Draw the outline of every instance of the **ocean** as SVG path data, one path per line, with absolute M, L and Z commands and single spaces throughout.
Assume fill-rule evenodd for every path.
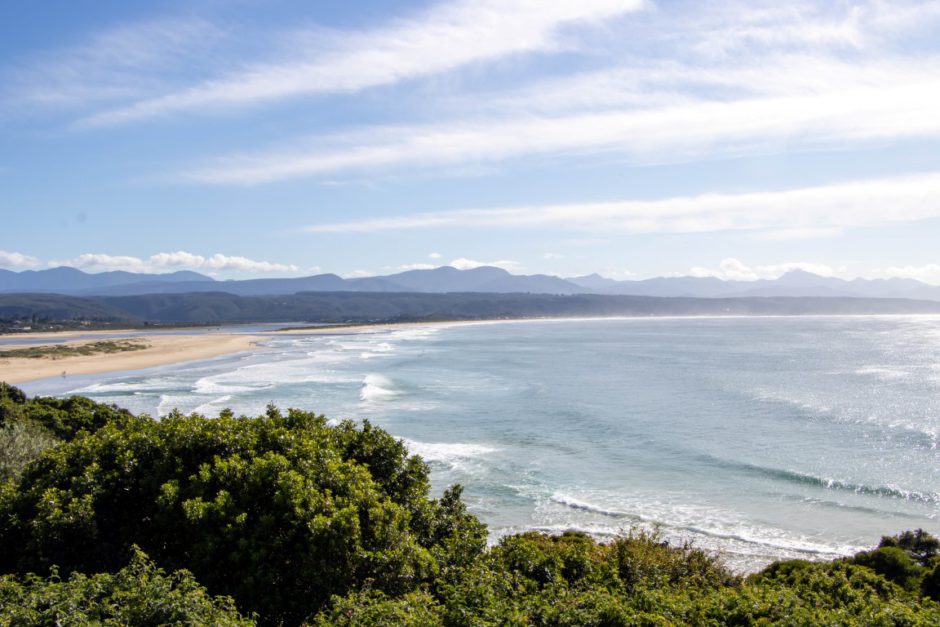
M 671 543 L 687 542 L 719 554 L 735 570 L 750 571 L 782 558 L 829 559 L 876 545 L 879 536 L 917 527 L 940 534 L 940 317 L 789 317 L 557 320 L 423 326 L 314 335 L 301 333 L 270 335 L 256 352 L 133 372 L 50 379 L 21 386 L 30 394 L 78 394 L 160 416 L 174 409 L 211 415 L 226 407 L 248 415 L 261 413 L 269 403 L 324 413 L 331 419 L 367 419 L 396 435 L 430 464 L 435 494 L 454 482 L 462 484 L 467 505 L 490 526 L 492 540 L 521 530 L 582 530 L 604 538 L 639 528 L 656 528 Z

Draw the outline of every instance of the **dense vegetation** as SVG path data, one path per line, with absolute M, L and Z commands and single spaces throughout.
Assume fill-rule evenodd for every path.
M 52 295 L 0 294 L 0 322 L 38 318 L 59 320 L 67 325 L 69 320 L 122 321 L 128 325 L 242 322 L 364 322 L 387 321 L 467 320 L 510 318 L 684 315 L 770 315 L 940 313 L 940 303 L 898 299 L 834 298 L 667 298 L 641 296 L 458 293 L 395 293 L 305 292 L 281 296 L 241 296 L 220 292 L 205 293 L 163 294 L 117 297 L 79 297 Z
M 0 624 L 7 625 L 210 625 L 222 627 L 247 626 L 255 624 L 238 613 L 231 598 L 209 595 L 188 572 L 182 570 L 170 576 L 158 568 L 140 551 L 136 551 L 128 565 L 114 573 L 101 573 L 90 576 L 75 572 L 67 579 L 60 579 L 55 568 L 47 579 L 31 574 L 21 578 L 0 577 Z
M 509 537 L 487 550 L 485 527 L 465 510 L 458 486 L 436 499 L 429 498 L 428 468 L 387 433 L 366 423 L 330 425 L 317 414 L 271 407 L 264 415 L 249 419 L 226 412 L 214 419 L 176 414 L 158 421 L 84 399 L 28 398 L 15 388 L 0 384 L 0 451 L 4 451 L 0 498 L 0 587 L 0 625 L 43 624 L 215 624 L 416 625 L 668 625 L 781 624 L 940 625 L 940 559 L 937 540 L 921 530 L 884 538 L 879 548 L 833 563 L 780 562 L 746 579 L 727 571 L 716 558 L 689 546 L 670 546 L 656 535 L 638 531 L 606 544 L 577 533 L 552 536 L 532 532 Z

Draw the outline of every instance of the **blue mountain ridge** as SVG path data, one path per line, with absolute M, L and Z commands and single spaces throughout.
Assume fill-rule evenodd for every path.
M 391 275 L 356 278 L 343 278 L 335 274 L 322 274 L 304 277 L 219 280 L 191 271 L 182 271 L 164 274 L 149 274 L 118 271 L 91 274 L 75 268 L 64 267 L 17 272 L 0 269 L 0 293 L 52 293 L 82 296 L 129 296 L 133 295 L 219 292 L 245 296 L 283 295 L 304 292 L 387 292 L 444 293 L 467 292 L 489 293 L 590 294 L 712 298 L 741 297 L 822 297 L 903 298 L 940 301 L 940 288 L 911 279 L 859 279 L 849 280 L 821 276 L 801 270 L 793 270 L 776 279 L 748 281 L 686 276 L 617 281 L 596 274 L 567 278 L 541 274 L 531 275 L 515 275 L 501 268 L 488 266 L 462 270 L 447 265 L 432 269 L 411 270 Z

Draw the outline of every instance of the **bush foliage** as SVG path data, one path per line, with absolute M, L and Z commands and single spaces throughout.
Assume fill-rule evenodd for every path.
M 638 531 L 604 544 L 573 531 L 556 537 L 535 532 L 509 536 L 487 550 L 485 526 L 466 511 L 457 485 L 438 499 L 429 498 L 428 467 L 398 440 L 368 423 L 329 425 L 322 416 L 295 410 L 283 413 L 272 406 L 262 417 L 236 417 L 228 411 L 213 419 L 176 413 L 158 421 L 84 399 L 28 399 L 16 388 L 0 385 L 0 417 L 3 430 L 29 429 L 37 445 L 25 448 L 0 483 L 0 573 L 0 624 L 94 624 L 247 624 L 247 615 L 260 624 L 485 626 L 490 625 L 807 625 L 811 624 L 940 625 L 938 541 L 920 530 L 883 538 L 879 548 L 831 563 L 779 562 L 745 580 L 729 572 L 716 558 L 690 546 L 670 546 L 657 535 Z
M 222 627 L 238 627 L 254 625 L 253 621 L 239 615 L 230 597 L 211 597 L 189 572 L 180 571 L 168 576 L 138 550 L 134 554 L 129 564 L 113 574 L 105 573 L 89 576 L 74 572 L 67 580 L 60 579 L 55 571 L 46 579 L 31 574 L 21 578 L 9 575 L 0 577 L 0 625 L 181 625 L 212 625 Z

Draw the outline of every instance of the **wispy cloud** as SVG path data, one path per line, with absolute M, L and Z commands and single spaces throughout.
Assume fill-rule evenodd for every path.
M 86 253 L 67 260 L 54 260 L 49 262 L 48 266 L 65 266 L 102 271 L 109 270 L 122 270 L 134 272 L 163 272 L 184 269 L 208 271 L 213 272 L 224 271 L 254 273 L 295 273 L 300 269 L 295 265 L 256 260 L 240 256 L 231 256 L 218 253 L 208 257 L 183 251 L 164 253 L 158 253 L 146 258 L 131 256 L 119 256 L 100 253 Z
M 879 84 L 833 88 L 790 96 L 750 97 L 732 101 L 699 101 L 651 109 L 605 111 L 563 116 L 526 116 L 455 124 L 373 128 L 363 132 L 312 139 L 307 147 L 226 158 L 178 175 L 183 180 L 220 184 L 257 184 L 305 176 L 406 167 L 427 169 L 470 162 L 495 162 L 535 155 L 578 155 L 605 152 L 617 153 L 633 163 L 673 162 L 706 156 L 733 156 L 824 147 L 838 147 L 884 139 L 940 137 L 940 80 L 932 64 L 925 64 L 922 72 L 912 76 L 910 72 Z
M 0 89 L 0 101 L 5 101 L 8 106 L 29 107 L 81 107 L 126 101 L 130 98 L 140 98 L 167 88 L 179 70 L 185 66 L 190 72 L 210 46 L 224 37 L 224 31 L 206 20 L 195 18 L 156 20 L 124 25 L 94 33 L 84 41 L 61 48 L 43 52 L 31 58 L 22 60 L 13 68 L 2 73 L 3 85 Z
M 833 233 L 842 228 L 874 226 L 940 217 L 940 172 L 917 175 L 858 181 L 790 190 L 733 194 L 707 194 L 648 201 L 627 201 L 459 210 L 367 219 L 357 221 L 319 224 L 304 227 L 306 231 L 316 233 L 346 233 L 439 228 L 522 229 L 548 229 L 630 233 L 684 233 L 734 231 L 769 234 L 780 232 L 792 235 L 802 232 L 817 235 L 820 228 Z
M 335 50 L 316 50 L 316 58 L 304 59 L 304 50 L 287 60 L 254 64 L 190 87 L 94 114 L 80 121 L 80 126 L 106 126 L 187 111 L 274 101 L 305 95 L 354 92 L 366 88 L 390 84 L 451 70 L 467 64 L 525 52 L 556 50 L 559 46 L 558 31 L 563 25 L 582 20 L 595 20 L 639 9 L 643 0 L 556 0 L 550 3 L 527 0 L 463 0 L 436 6 L 422 15 L 374 31 L 343 33 Z
M 599 68 L 578 74 L 534 73 L 514 89 L 485 83 L 480 91 L 435 93 L 433 123 L 388 124 L 327 135 L 288 138 L 265 149 L 231 154 L 192 164 L 174 177 L 179 180 L 224 185 L 252 185 L 295 178 L 383 172 L 438 171 L 536 156 L 581 159 L 590 154 L 615 153 L 628 164 L 645 164 L 823 148 L 855 147 L 877 141 L 940 136 L 940 81 L 936 71 L 940 58 L 923 50 L 913 54 L 902 41 L 940 19 L 940 3 L 898 2 L 889 8 L 875 0 L 848 5 L 811 2 L 660 5 L 630 16 L 625 37 L 579 44 L 591 52 Z M 519 38 L 531 49 L 552 49 L 559 25 L 581 16 L 601 17 L 625 10 L 630 3 L 587 2 L 577 11 L 567 6 L 542 16 L 544 3 L 516 3 L 499 29 L 521 29 L 514 18 L 535 11 L 539 19 L 519 18 L 531 36 Z M 462 3 L 455 8 L 437 8 L 416 23 L 406 22 L 388 32 L 430 28 L 421 45 L 437 45 L 453 27 L 462 34 L 476 12 L 499 23 L 490 5 Z M 387 30 L 353 38 L 338 67 L 354 61 L 389 37 Z M 468 60 L 463 51 L 416 62 L 414 74 L 444 71 Z M 484 38 L 471 47 L 482 57 L 507 53 L 506 44 Z M 408 46 L 388 56 L 410 66 L 415 49 Z M 315 81 L 325 90 L 333 90 L 331 81 Z M 360 76 L 356 71 L 343 71 L 344 76 Z M 408 73 L 395 71 L 396 81 Z

